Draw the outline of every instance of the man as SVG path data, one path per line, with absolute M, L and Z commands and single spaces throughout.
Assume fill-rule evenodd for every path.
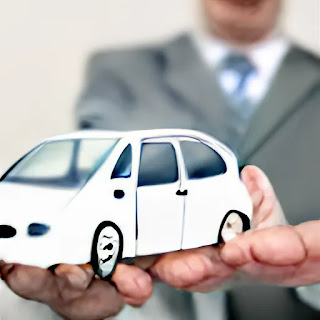
M 211 134 L 226 143 L 236 151 L 242 164 L 250 163 L 258 165 L 266 172 L 274 186 L 290 222 L 294 223 L 316 218 L 319 210 L 317 191 L 320 185 L 317 167 L 320 151 L 317 141 L 319 135 L 320 67 L 318 59 L 299 48 L 291 45 L 276 33 L 276 23 L 282 4 L 282 0 L 201 0 L 207 17 L 208 33 L 194 37 L 184 36 L 161 46 L 96 54 L 88 66 L 87 81 L 78 109 L 78 121 L 81 128 L 128 129 L 167 127 L 183 127 L 197 129 Z M 191 252 L 166 255 L 150 270 L 157 276 L 175 287 L 199 291 L 211 291 L 234 274 L 237 264 L 234 260 L 235 250 L 231 244 L 221 251 L 216 248 L 206 248 Z M 77 318 L 71 310 L 81 301 L 81 312 L 88 312 L 92 293 L 116 294 L 113 289 L 93 280 L 87 291 L 83 290 L 89 285 L 86 268 L 75 269 L 67 266 L 58 267 L 55 276 L 46 272 L 41 273 L 46 282 L 49 278 L 54 288 L 67 286 L 65 299 L 61 299 L 60 291 L 55 289 L 56 299 L 45 290 L 32 292 L 24 286 L 16 282 L 17 277 L 27 271 L 20 267 L 13 269 L 10 274 L 4 273 L 9 285 L 22 296 L 45 302 L 58 312 L 70 318 Z M 224 299 L 220 292 L 204 296 L 193 296 L 164 287 L 155 290 L 157 302 L 161 301 L 166 318 L 186 318 L 211 319 L 213 313 L 218 319 L 219 302 Z M 144 290 L 137 291 L 131 282 L 117 270 L 114 280 L 124 301 L 138 305 L 150 295 L 149 287 L 151 280 L 141 270 L 120 266 L 125 273 L 139 272 L 144 281 Z M 111 309 L 108 303 L 96 308 L 103 316 L 110 315 L 119 308 Z M 186 265 L 192 272 L 179 272 Z M 136 314 L 139 318 L 139 312 L 148 312 L 148 305 Z M 39 289 L 39 282 L 30 287 Z M 144 292 L 143 296 L 137 297 L 137 292 Z M 40 274 L 38 269 L 27 270 Z M 288 258 L 289 266 L 294 261 Z M 151 309 L 155 300 L 150 300 Z M 241 265 L 243 258 L 238 256 Z M 172 303 L 177 307 L 171 308 Z

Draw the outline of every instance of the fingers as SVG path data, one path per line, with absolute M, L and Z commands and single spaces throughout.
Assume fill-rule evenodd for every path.
M 267 283 L 288 284 L 290 279 L 296 271 L 307 259 L 307 251 L 304 242 L 299 234 L 294 227 L 285 226 L 287 227 L 277 227 L 254 231 L 241 235 L 236 239 L 225 244 L 220 253 L 222 261 L 231 266 L 243 272 L 252 279 Z
M 65 279 L 65 285 L 69 284 L 69 286 L 75 289 L 79 290 L 83 290 L 87 289 L 92 280 L 94 275 L 94 271 L 90 265 L 81 265 L 79 266 L 62 264 L 55 269 L 55 274 L 62 279 Z
M 221 249 L 221 257 L 223 261 L 232 266 L 239 266 L 254 262 L 271 265 L 282 266 L 301 263 L 306 258 L 306 250 L 304 244 L 295 228 L 290 226 L 284 227 L 277 227 L 254 231 L 241 235 L 236 239 L 229 242 Z
M 151 273 L 163 281 L 176 288 L 185 289 L 191 291 L 210 291 L 220 287 L 222 283 L 233 276 L 233 269 L 221 261 L 219 254 L 219 248 L 210 247 L 176 252 L 166 254 L 159 259 L 150 270 Z
M 175 252 L 164 255 L 154 266 L 151 270 L 152 274 L 160 279 L 165 282 L 177 288 L 183 289 L 183 288 L 191 286 L 198 282 L 200 282 L 206 275 L 210 273 L 210 269 L 212 266 L 210 259 L 209 254 L 202 249 L 200 254 L 196 250 L 187 251 Z
M 137 267 L 120 264 L 117 267 L 112 279 L 126 303 L 137 306 L 142 304 L 152 295 L 152 281 L 150 275 Z M 57 283 L 65 300 L 71 300 L 82 296 L 85 291 L 90 291 L 92 285 L 99 283 L 100 290 L 103 290 L 102 283 L 106 287 L 110 285 L 107 282 L 99 280 L 92 281 L 94 274 L 92 267 L 89 265 L 73 266 L 75 265 L 61 265 L 55 269 L 55 273 L 59 281 Z
M 45 303 L 56 298 L 58 295 L 58 291 L 57 289 L 54 275 L 48 270 L 29 266 L 25 266 L 17 264 L 5 264 L 3 261 L 0 266 L 1 271 L 2 279 L 6 282 L 10 289 L 18 295 L 26 299 L 32 300 Z
M 124 303 L 122 296 L 117 292 L 116 288 L 106 281 L 100 280 L 93 280 L 90 285 L 86 290 L 83 290 L 81 294 L 74 295 L 72 299 L 61 291 L 58 299 L 49 302 L 48 304 L 50 307 L 64 318 L 75 320 L 100 320 L 114 316 L 120 312 Z
M 87 265 L 76 266 L 66 265 L 61 265 L 56 268 L 54 273 L 46 269 L 39 268 L 21 265 L 10 265 L 0 261 L 0 270 L 2 277 L 14 292 L 24 298 L 45 303 L 64 318 L 79 320 L 90 319 L 94 320 L 102 319 L 116 315 L 121 309 L 124 302 L 137 306 L 145 302 L 152 295 L 152 280 L 150 275 L 137 267 L 119 264 L 112 279 L 115 283 L 116 287 L 105 281 L 93 279 L 93 272 L 91 266 Z
M 311 259 L 318 260 L 320 264 L 320 245 L 319 241 L 320 225 L 320 221 L 312 221 L 310 222 L 304 223 L 299 225 L 295 227 L 295 229 L 300 236 L 303 241 L 305 246 L 308 253 L 308 257 Z
M 147 270 L 148 269 L 159 259 L 160 255 L 153 255 L 151 256 L 147 256 L 139 257 L 135 259 L 134 264 L 135 265 L 143 270 Z
M 92 281 L 94 274 L 92 267 L 89 265 L 74 265 L 60 264 L 55 270 L 56 280 L 56 284 L 62 298 L 66 301 L 70 301 L 79 297 L 83 295 L 86 289 L 88 288 Z
M 142 305 L 143 303 L 151 297 L 153 288 L 152 280 L 150 275 L 146 272 L 135 266 L 131 266 L 120 264 L 117 267 L 112 279 L 116 286 L 119 292 L 123 297 L 125 302 L 131 305 L 138 306 Z
M 81 265 L 77 266 L 71 265 L 60 265 L 55 270 L 56 284 L 59 290 L 59 299 L 53 300 L 48 303 L 54 310 L 65 318 L 77 320 L 91 319 L 98 320 L 116 315 L 123 308 L 123 299 L 114 286 L 105 281 L 94 279 L 94 272 L 91 265 Z
M 253 228 L 263 228 L 272 226 L 277 225 L 283 225 L 287 224 L 283 211 L 272 186 L 269 180 L 262 170 L 255 166 L 248 166 L 243 169 L 241 176 L 244 183 L 251 197 L 253 205 L 253 218 L 252 222 Z

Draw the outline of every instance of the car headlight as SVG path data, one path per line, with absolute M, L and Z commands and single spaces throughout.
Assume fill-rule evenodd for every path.
M 37 223 L 33 223 L 28 226 L 28 235 L 31 236 L 35 237 L 45 235 L 50 230 L 50 226 L 43 224 Z

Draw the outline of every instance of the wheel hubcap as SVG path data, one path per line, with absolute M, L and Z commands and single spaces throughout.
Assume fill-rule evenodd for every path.
M 223 227 L 221 234 L 223 241 L 227 242 L 228 241 L 234 238 L 239 234 L 243 232 L 243 222 L 239 214 L 235 213 L 231 213 L 227 218 Z
M 108 226 L 101 230 L 99 237 L 98 236 L 97 248 L 98 264 L 103 276 L 104 277 L 108 276 L 112 271 L 116 262 L 119 252 L 120 240 L 118 232 L 111 226 Z

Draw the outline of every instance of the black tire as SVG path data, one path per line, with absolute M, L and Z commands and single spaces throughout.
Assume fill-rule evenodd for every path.
M 223 244 L 224 242 L 222 235 L 222 231 L 224 226 L 227 219 L 232 213 L 237 213 L 235 214 L 239 215 L 242 220 L 243 225 L 243 229 L 242 232 L 244 232 L 250 229 L 250 220 L 247 215 L 239 211 L 235 210 L 230 210 L 225 216 L 221 224 L 218 237 L 218 244 Z
M 122 233 L 120 229 L 117 225 L 112 222 L 106 221 L 108 222 L 102 222 L 97 228 L 95 232 L 92 244 L 91 257 L 91 264 L 95 273 L 103 280 L 110 281 L 111 278 L 119 261 L 122 259 L 123 245 L 123 237 Z M 98 243 L 101 232 L 108 227 L 113 228 L 109 230 L 109 233 L 112 229 L 116 232 L 118 239 L 118 248 L 114 250 L 113 256 L 109 255 L 107 262 L 103 262 L 101 257 L 98 252 Z M 113 243 L 111 241 L 108 246 L 114 247 L 114 243 L 117 242 L 117 238 Z M 106 250 L 107 246 L 106 246 L 100 251 Z

